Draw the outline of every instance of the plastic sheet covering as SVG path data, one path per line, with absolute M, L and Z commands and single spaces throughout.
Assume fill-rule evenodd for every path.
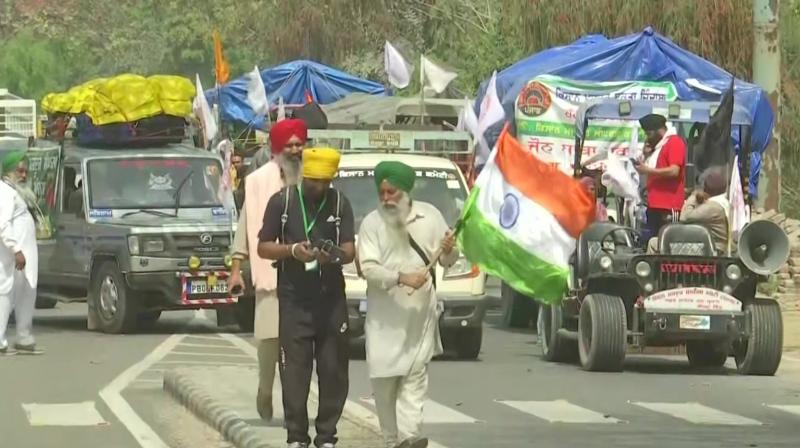
M 140 75 L 123 74 L 112 78 L 98 78 L 75 87 L 63 93 L 52 93 L 45 96 L 42 101 L 42 108 L 48 113 L 80 114 L 85 112 L 96 126 L 115 123 L 131 122 L 158 115 L 168 115 L 182 117 L 192 115 L 192 102 L 195 92 L 194 84 L 188 79 L 180 76 L 157 75 L 146 78 Z
M 588 81 L 633 81 L 637 80 L 670 81 L 676 86 L 679 101 L 720 101 L 722 93 L 728 88 L 731 74 L 712 63 L 680 47 L 648 26 L 641 32 L 612 39 L 599 35 L 587 35 L 568 45 L 548 49 L 521 60 L 498 73 L 496 86 L 507 117 L 513 121 L 515 101 L 524 85 L 533 78 L 542 74 L 552 74 L 575 80 Z M 737 79 L 735 83 L 735 103 L 747 109 L 753 124 L 751 135 L 751 194 L 756 194 L 763 153 L 769 141 L 775 119 L 765 91 L 756 85 Z M 502 129 L 502 124 L 498 124 L 485 133 L 491 147 Z M 489 78 L 481 84 L 475 102 L 476 114 L 489 82 Z M 733 136 L 738 148 L 738 130 L 734 130 Z

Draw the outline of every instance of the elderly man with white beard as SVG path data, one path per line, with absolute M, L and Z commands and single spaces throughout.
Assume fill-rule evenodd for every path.
M 32 333 L 32 327 L 36 298 L 36 290 L 38 279 L 38 250 L 36 238 L 36 226 L 32 211 L 36 208 L 36 196 L 26 187 L 27 175 L 27 164 L 24 150 L 7 154 L 2 162 L 3 180 L 0 184 L 0 235 L 2 239 L 0 246 L 0 354 L 41 354 L 35 343 Z M 15 313 L 17 338 L 12 351 L 9 347 L 6 337 L 7 324 L 12 307 Z
M 438 324 L 440 314 L 435 291 L 435 267 L 428 272 L 427 267 L 432 259 L 445 267 L 453 266 L 458 257 L 454 237 L 441 213 L 431 204 L 411 200 L 409 194 L 415 182 L 415 171 L 410 167 L 397 161 L 385 161 L 376 166 L 374 174 L 380 202 L 378 209 L 364 218 L 358 235 L 357 246 L 361 270 L 367 281 L 367 313 L 365 326 L 368 367 L 381 428 L 387 448 L 425 448 L 429 441 L 421 436 L 423 409 L 428 387 L 428 364 L 435 355 L 443 353 Z
M 233 245 L 233 258 L 229 288 L 244 288 L 241 272 L 241 262 L 245 259 L 250 258 L 251 277 L 255 288 L 255 301 L 254 337 L 259 341 L 258 349 L 259 367 L 259 387 L 256 402 L 259 415 L 265 420 L 271 420 L 273 416 L 272 390 L 279 353 L 278 329 L 279 315 L 277 292 L 277 273 L 271 262 L 258 256 L 249 257 L 250 249 L 258 246 L 258 235 L 269 199 L 287 185 L 297 185 L 301 179 L 303 150 L 307 139 L 307 128 L 304 122 L 298 119 L 286 119 L 275 124 L 270 131 L 271 160 L 245 177 L 245 197 Z

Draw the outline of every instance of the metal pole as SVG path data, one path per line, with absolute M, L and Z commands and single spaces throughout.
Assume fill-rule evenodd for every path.
M 424 76 L 424 55 L 420 55 L 420 104 L 421 124 L 424 125 L 425 123 L 425 96 L 424 91 L 425 87 Z
M 780 135 L 779 126 L 781 118 L 780 109 L 780 47 L 778 14 L 780 0 L 753 0 L 754 47 L 753 52 L 753 81 L 765 90 L 775 115 L 775 124 L 770 142 L 764 155 L 758 187 L 757 205 L 766 209 L 780 210 L 781 185 L 781 166 Z M 741 175 L 749 175 L 749 172 Z

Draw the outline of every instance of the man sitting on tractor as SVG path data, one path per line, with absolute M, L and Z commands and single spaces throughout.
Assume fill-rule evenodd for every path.
M 725 175 L 721 168 L 711 167 L 701 174 L 698 184 L 703 186 L 690 195 L 685 201 L 680 214 L 680 222 L 686 224 L 698 224 L 703 226 L 710 232 L 715 249 L 719 255 L 727 251 L 729 232 L 728 219 L 730 212 L 730 204 L 726 196 L 726 184 Z M 657 236 L 649 240 L 648 253 L 657 253 Z

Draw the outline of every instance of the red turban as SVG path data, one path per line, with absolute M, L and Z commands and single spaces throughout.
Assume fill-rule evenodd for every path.
M 299 119 L 284 119 L 271 127 L 269 137 L 272 154 L 277 154 L 281 153 L 289 140 L 293 136 L 297 136 L 304 144 L 307 139 L 307 127 L 304 121 Z

